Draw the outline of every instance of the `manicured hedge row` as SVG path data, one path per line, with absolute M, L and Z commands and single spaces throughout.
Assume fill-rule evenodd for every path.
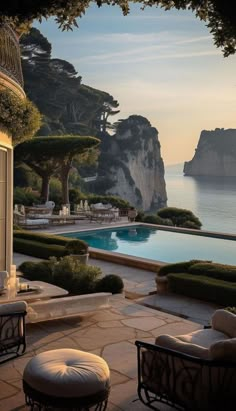
M 187 273 L 182 274 L 178 273 L 176 274 L 169 274 L 168 279 L 169 287 L 171 291 L 176 293 L 186 295 L 186 296 L 203 300 L 216 303 L 220 305 L 228 306 L 229 305 L 235 305 L 236 299 L 236 283 L 232 283 L 225 281 L 204 276 L 198 276 Z
M 190 271 L 190 267 L 198 263 L 203 261 L 201 260 L 189 260 L 191 261 L 186 261 L 170 264 L 163 266 L 159 269 L 158 275 L 161 276 L 165 276 L 171 273 L 182 273 Z M 205 262 L 205 261 L 203 262 L 204 264 Z
M 65 255 L 65 247 L 60 245 L 52 244 L 42 243 L 35 241 L 18 238 L 14 238 L 13 241 L 13 248 L 15 252 L 17 252 L 28 255 L 44 259 L 47 259 L 52 256 L 59 257 L 61 257 Z
M 215 263 L 199 263 L 191 266 L 190 270 L 191 274 L 200 275 L 202 275 L 213 278 L 236 283 L 236 267 L 231 265 L 226 265 Z
M 45 234 L 23 231 L 25 230 L 15 230 L 13 237 L 13 245 L 14 251 L 39 258 L 43 258 L 47 259 L 52 256 L 59 257 L 70 254 L 86 254 L 88 250 L 88 246 L 87 243 L 81 240 L 73 238 L 69 238 L 50 234 Z
M 57 236 L 52 234 L 44 234 L 32 232 L 30 232 L 22 230 L 16 230 L 18 231 L 14 231 L 14 238 L 19 238 L 28 240 L 39 241 L 46 244 L 52 244 L 65 246 L 66 244 L 72 240 L 73 239 L 61 236 Z

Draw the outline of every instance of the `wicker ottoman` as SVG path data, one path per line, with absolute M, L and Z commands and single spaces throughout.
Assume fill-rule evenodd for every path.
M 44 410 L 52 408 L 85 411 L 92 409 L 98 411 L 102 411 L 106 410 L 110 386 L 110 373 L 107 363 L 100 357 L 96 355 L 81 351 L 72 349 L 59 349 L 42 353 L 32 358 L 26 366 L 23 375 L 23 388 L 26 399 L 26 404 L 31 407 L 31 411 L 35 409 L 40 410 Z

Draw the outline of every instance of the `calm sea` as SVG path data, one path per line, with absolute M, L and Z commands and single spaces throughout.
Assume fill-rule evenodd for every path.
M 225 178 L 219 177 L 189 177 L 183 175 L 183 164 L 180 164 L 172 166 L 165 166 L 165 177 L 168 200 L 168 206 L 179 207 L 189 209 L 195 213 L 199 218 L 203 225 L 202 229 L 206 230 L 226 232 L 236 234 L 236 177 L 229 177 Z

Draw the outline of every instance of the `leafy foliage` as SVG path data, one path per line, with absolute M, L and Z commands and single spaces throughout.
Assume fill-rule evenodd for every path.
M 19 267 L 19 271 L 20 271 L 24 274 L 25 278 L 26 278 L 32 281 L 36 281 L 38 280 L 47 282 L 51 283 L 52 281 L 52 261 L 48 261 L 36 262 L 27 261 L 22 263 Z
M 129 13 L 129 7 L 131 3 L 137 3 L 144 7 L 150 6 L 158 6 L 168 10 L 175 8 L 192 10 L 198 18 L 206 22 L 209 29 L 213 36 L 215 45 L 222 48 L 225 56 L 235 53 L 236 49 L 236 19 L 233 7 L 233 2 L 218 0 L 210 0 L 206 1 L 198 0 L 121 0 L 58 0 L 54 1 L 42 0 L 35 0 L 29 4 L 29 0 L 21 0 L 20 2 L 15 0 L 11 0 L 7 2 L 1 2 L 0 7 L 0 22 L 9 22 L 22 31 L 35 19 L 42 21 L 42 18 L 47 18 L 53 15 L 57 23 L 62 30 L 72 29 L 73 26 L 78 26 L 76 18 L 83 16 L 89 6 L 93 3 L 97 4 L 99 7 L 104 4 L 120 6 L 124 15 Z
M 195 264 L 193 264 L 190 268 L 190 270 L 191 274 L 202 275 L 209 277 L 223 280 L 236 283 L 236 266 L 222 264 L 216 263 L 203 262 L 199 262 Z
M 110 292 L 113 294 L 117 293 L 121 293 L 123 291 L 124 285 L 122 278 L 114 274 L 109 274 L 105 276 L 97 281 L 96 287 L 96 291 L 99 292 L 103 291 L 104 292 Z
M 86 294 L 95 292 L 95 288 L 96 280 L 102 275 L 102 271 L 99 267 L 87 265 L 80 264 L 79 261 L 69 256 L 67 256 L 60 259 L 59 261 L 53 260 L 53 283 L 63 288 L 67 289 L 70 293 L 77 294 Z
M 196 260 L 188 260 L 190 261 L 185 261 L 176 263 L 168 264 L 163 266 L 159 269 L 158 274 L 160 276 L 165 276 L 171 273 L 182 273 L 191 272 L 191 269 L 195 264 L 198 265 L 198 263 L 203 264 L 207 263 L 206 261 Z
M 72 294 L 86 294 L 96 292 L 107 292 L 118 293 L 123 290 L 123 281 L 118 275 L 108 275 L 101 279 L 102 273 L 100 268 L 95 266 L 79 264 L 79 261 L 69 256 L 65 256 L 58 260 L 53 257 L 49 261 L 37 262 L 26 261 L 20 265 L 19 269 L 27 279 L 32 280 L 45 281 L 59 286 L 66 289 Z
M 95 135 L 101 130 L 105 130 L 109 125 L 108 117 L 118 113 L 117 108 L 119 104 L 110 94 L 85 85 L 81 84 L 81 76 L 78 75 L 72 64 L 64 60 L 51 57 L 51 45 L 46 38 L 41 34 L 39 30 L 32 28 L 29 34 L 22 36 L 21 40 L 22 66 L 25 82 L 25 89 L 27 94 L 40 110 L 44 116 L 43 121 L 44 123 L 39 133 L 41 135 L 50 135 L 71 133 L 72 134 L 90 134 Z M 38 83 L 40 80 L 40 88 Z
M 163 219 L 168 219 L 172 221 L 173 225 L 177 226 L 178 227 L 184 227 L 189 228 L 200 229 L 202 225 L 200 221 L 190 210 L 172 207 L 166 207 L 159 210 L 158 209 L 157 215 Z
M 65 248 L 66 248 L 66 252 L 70 255 L 71 254 L 75 254 L 82 255 L 88 253 L 88 244 L 85 242 L 81 240 L 73 240 L 73 239 L 69 242 L 68 242 Z
M 13 200 L 14 204 L 23 204 L 27 206 L 31 206 L 34 202 L 35 204 L 39 203 L 39 198 L 36 194 L 32 192 L 31 188 L 24 188 L 16 187 L 15 189 L 14 187 Z
M 234 305 L 236 300 L 236 281 L 234 283 L 213 278 L 202 275 L 197 276 L 192 274 L 179 273 L 177 274 L 169 274 L 168 277 L 169 289 L 173 292 L 202 300 L 203 300 L 226 306 L 227 305 Z
M 40 258 L 48 259 L 52 256 L 61 257 L 70 253 L 84 254 L 84 252 L 87 252 L 88 248 L 87 244 L 83 241 L 79 239 L 70 238 L 49 234 L 45 234 L 25 231 L 23 230 L 14 231 L 13 242 L 14 250 L 25 254 Z M 71 248 L 70 248 L 69 244 L 72 243 Z
M 26 98 L 22 99 L 16 95 L 12 92 L 6 89 L 0 89 L 0 122 L 3 127 L 12 135 L 14 145 L 18 144 L 32 137 L 37 131 L 40 127 L 41 123 L 41 116 L 38 110 L 32 102 Z
M 49 199 L 49 181 L 51 176 L 56 173 L 60 174 L 62 183 L 62 203 L 69 203 L 68 180 L 69 173 L 72 167 L 73 158 L 79 155 L 82 155 L 92 147 L 96 147 L 99 143 L 98 139 L 90 137 L 68 136 L 55 136 L 51 137 L 38 137 L 18 145 L 15 150 L 15 162 L 23 162 L 34 170 L 42 179 L 41 197 L 46 201 Z

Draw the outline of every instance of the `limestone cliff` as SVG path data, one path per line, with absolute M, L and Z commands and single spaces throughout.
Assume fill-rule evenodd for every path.
M 152 126 L 147 119 L 141 116 L 132 115 L 128 119 L 120 121 L 117 127 L 116 134 L 106 139 L 106 144 L 102 143 L 102 152 L 100 160 L 100 174 L 106 174 L 106 178 L 109 180 L 107 188 L 105 189 L 106 193 L 117 195 L 127 200 L 132 204 L 140 209 L 147 210 L 160 208 L 166 206 L 167 201 L 164 175 L 164 165 L 161 157 L 160 146 L 157 130 Z
M 191 176 L 218 176 L 229 177 L 236 176 L 236 129 L 218 129 L 211 131 L 202 130 L 198 145 L 193 158 L 191 161 L 185 162 L 184 167 L 184 174 Z

